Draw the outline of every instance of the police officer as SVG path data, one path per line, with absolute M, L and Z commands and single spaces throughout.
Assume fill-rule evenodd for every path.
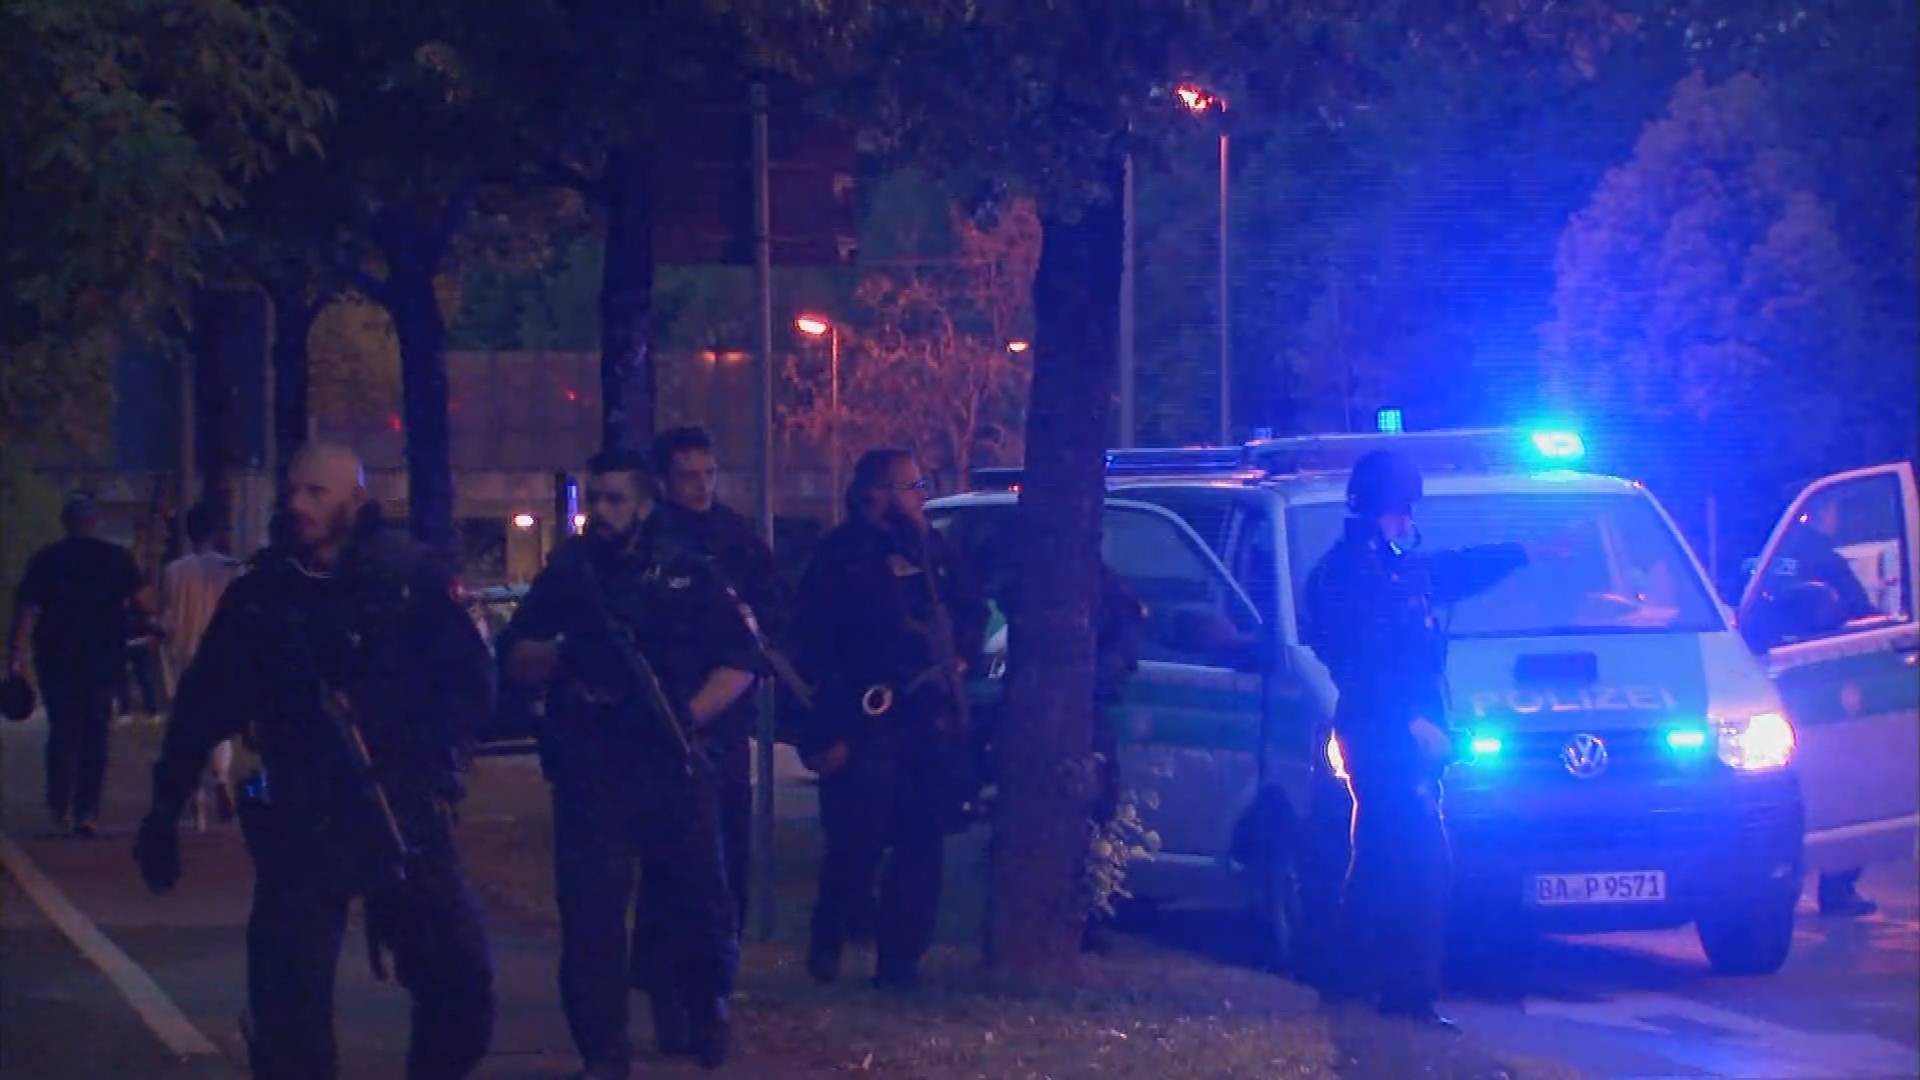
M 1432 1007 L 1439 994 L 1451 868 L 1441 803 L 1441 777 L 1452 755 L 1444 688 L 1446 643 L 1433 606 L 1456 601 L 1493 585 L 1528 562 L 1528 549 L 1514 543 L 1419 555 L 1412 508 L 1423 493 L 1422 477 L 1410 461 L 1393 451 L 1376 451 L 1361 458 L 1350 475 L 1345 533 L 1309 575 L 1306 599 L 1312 648 L 1328 667 L 1338 693 L 1334 723 L 1342 748 L 1353 806 L 1350 861 L 1338 916 L 1341 980 L 1325 988 L 1328 998 L 1373 998 L 1383 1012 L 1450 1028 Z
M 770 547 L 756 534 L 750 521 L 716 499 L 717 461 L 710 438 L 702 428 L 678 428 L 662 434 L 655 442 L 651 459 L 665 499 L 659 511 L 663 521 L 691 544 L 752 614 L 763 633 L 771 637 L 784 622 L 788 590 L 780 578 Z M 758 712 L 754 695 L 746 694 L 705 729 L 707 752 L 719 779 L 722 830 L 730 886 L 744 922 L 749 896 L 752 799 L 749 741 L 755 729 Z
M 367 496 L 359 460 L 343 447 L 309 446 L 289 467 L 290 544 L 268 549 L 226 590 L 181 686 L 153 779 L 153 804 L 139 831 L 135 855 L 146 883 L 155 893 L 169 890 L 181 876 L 176 822 L 214 746 L 244 732 L 265 768 L 244 784 L 239 815 L 257 873 L 248 928 L 248 1018 L 251 1066 L 258 1077 L 331 1077 L 337 1069 L 332 1017 L 334 975 L 350 900 L 362 896 L 373 942 L 392 950 L 399 980 L 413 998 L 409 1077 L 465 1077 L 487 1052 L 494 1016 L 491 960 L 478 904 L 461 870 L 451 832 L 452 808 L 464 792 L 459 773 L 467 728 L 490 707 L 493 674 L 484 644 L 452 598 L 450 577 L 414 545 L 386 534 Z M 400 838 L 397 861 L 369 856 L 385 820 L 372 799 L 347 726 L 356 727 Z
M 924 514 L 927 484 L 910 453 L 876 449 L 859 459 L 846 494 L 848 522 L 824 535 L 802 580 L 796 603 L 795 660 L 804 679 L 814 687 L 815 709 L 800 721 L 799 746 L 804 761 L 821 776 L 819 794 L 826 847 L 807 960 L 809 973 L 823 984 L 837 978 L 848 927 L 880 872 L 876 986 L 901 989 L 915 984 L 919 961 L 932 941 L 941 890 L 944 835 L 964 825 L 964 808 L 976 793 L 961 676 L 976 663 L 987 611 L 972 579 Z
M 651 459 L 664 499 L 655 512 L 660 527 L 698 556 L 765 633 L 778 622 L 785 597 L 770 548 L 757 536 L 748 520 L 717 500 L 717 460 L 709 435 L 700 428 L 677 428 L 661 434 L 653 445 Z M 748 907 L 753 797 L 750 744 L 758 714 L 754 694 L 744 692 L 734 704 L 701 730 L 701 748 L 714 768 L 718 796 L 720 828 L 728 882 L 736 903 L 736 923 L 743 926 Z M 672 931 L 653 880 L 661 874 L 643 864 L 633 937 L 632 978 L 641 990 L 657 984 L 651 974 Z M 654 992 L 650 996 L 656 1035 L 666 1053 L 687 1042 L 685 1006 L 667 993 Z
M 629 968 L 628 909 L 633 900 L 636 860 L 644 859 L 670 929 L 648 974 L 649 993 L 683 1004 L 689 1026 L 686 1034 L 657 1032 L 668 1051 L 693 1053 L 709 1068 L 724 1063 L 730 1038 L 727 1004 L 738 959 L 734 901 L 728 890 L 720 844 L 713 776 L 700 751 L 703 729 L 721 717 L 752 684 L 753 644 L 742 619 L 698 554 L 678 546 L 655 512 L 653 481 L 644 455 L 619 449 L 596 456 L 587 466 L 588 533 L 558 550 L 501 635 L 498 647 L 509 679 L 547 689 L 547 723 L 541 734 L 543 762 L 553 793 L 557 895 L 562 929 L 561 991 L 572 1035 L 593 1080 L 628 1076 L 631 1052 L 627 1027 Z

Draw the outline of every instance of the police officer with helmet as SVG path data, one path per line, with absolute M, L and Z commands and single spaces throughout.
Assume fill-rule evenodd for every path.
M 1452 1025 L 1433 1010 L 1440 988 L 1452 864 L 1442 809 L 1441 779 L 1453 755 L 1445 688 L 1446 641 L 1434 609 L 1491 587 L 1529 562 L 1529 549 L 1519 544 L 1498 544 L 1437 553 L 1420 553 L 1412 509 L 1423 494 L 1423 478 L 1412 462 L 1395 451 L 1367 453 L 1356 465 L 1349 480 L 1344 533 L 1311 573 L 1305 593 L 1311 646 L 1328 668 L 1338 693 L 1334 719 L 1352 800 L 1351 855 L 1338 913 L 1339 973 L 1322 990 L 1327 999 L 1369 999 L 1387 1014 L 1448 1028 Z
M 557 897 L 562 927 L 561 985 L 563 1004 L 588 1080 L 622 1080 L 631 1070 L 628 1032 L 629 931 L 637 862 L 645 860 L 656 901 L 669 927 L 646 978 L 650 995 L 684 1009 L 686 1031 L 656 1031 L 664 1052 L 692 1054 L 709 1069 L 723 1064 L 730 1046 L 728 999 L 737 965 L 736 908 L 724 870 L 713 768 L 700 751 L 703 729 L 725 713 L 752 684 L 755 649 L 750 632 L 701 557 L 660 524 L 647 460 L 635 451 L 615 450 L 596 456 L 587 467 L 588 530 L 556 552 L 501 635 L 498 650 L 507 678 L 547 692 L 546 725 L 540 735 L 543 765 L 553 792 Z

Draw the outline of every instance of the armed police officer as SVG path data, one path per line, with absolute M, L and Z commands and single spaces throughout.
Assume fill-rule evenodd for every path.
M 705 563 L 707 570 L 740 608 L 753 629 L 767 633 L 780 621 L 786 595 L 769 546 L 756 535 L 749 520 L 717 500 L 718 461 L 709 435 L 700 428 L 685 427 L 663 432 L 653 443 L 651 461 L 663 498 L 655 513 L 658 526 Z M 755 694 L 743 692 L 734 704 L 701 728 L 696 739 L 714 769 L 721 837 L 728 884 L 736 904 L 736 928 L 744 923 L 748 907 L 753 797 L 750 742 L 758 716 Z M 661 873 L 642 865 L 638 908 L 632 937 L 634 985 L 649 991 L 656 1035 L 666 1051 L 686 1041 L 685 1005 L 673 999 L 652 974 L 673 932 L 654 881 Z
M 670 927 L 648 981 L 650 994 L 682 1004 L 689 1026 L 684 1043 L 673 1033 L 657 1032 L 670 1052 L 692 1052 L 709 1068 L 725 1062 L 730 1034 L 727 1005 L 738 957 L 734 901 L 728 889 L 718 831 L 715 781 L 700 748 L 703 732 L 753 684 L 754 646 L 740 614 L 698 554 L 679 545 L 655 512 L 653 481 L 644 455 L 622 450 L 605 452 L 589 462 L 586 493 L 590 522 L 585 536 L 560 548 L 503 631 L 498 647 L 508 678 L 548 690 L 541 756 L 553 792 L 557 894 L 562 928 L 561 991 L 568 1022 L 590 1079 L 628 1076 L 629 915 L 637 860 L 645 860 Z
M 363 897 L 377 971 L 384 973 L 383 951 L 392 950 L 399 980 L 413 998 L 409 1077 L 462 1078 L 486 1055 L 494 1017 L 491 961 L 478 904 L 461 870 L 451 831 L 466 731 L 490 706 L 493 671 L 484 644 L 452 598 L 450 577 L 418 548 L 383 531 L 355 455 L 343 448 L 312 445 L 299 453 L 289 470 L 290 544 L 267 549 L 224 593 L 191 665 L 184 673 L 153 780 L 153 804 L 140 829 L 135 855 L 147 885 L 158 893 L 172 888 L 181 874 L 176 822 L 214 746 L 243 733 L 265 766 L 242 786 L 240 817 L 257 876 L 248 928 L 248 1031 L 253 1072 L 260 1077 L 331 1077 L 337 1071 L 331 1005 L 335 973 L 350 900 Z
M 884 988 L 910 987 L 933 936 L 941 891 L 944 835 L 965 825 L 965 808 L 976 793 L 962 675 L 977 663 L 987 608 L 969 573 L 924 515 L 927 484 L 910 453 L 878 449 L 859 459 L 846 494 L 847 523 L 823 536 L 801 584 L 796 604 L 796 662 L 805 681 L 814 687 L 814 708 L 801 722 L 799 751 L 821 778 L 819 792 L 826 849 L 807 960 L 809 973 L 824 984 L 837 978 L 849 922 L 868 897 L 880 867 L 876 984 Z
M 784 621 L 787 597 L 769 545 L 757 536 L 749 520 L 716 499 L 717 461 L 709 435 L 699 428 L 679 428 L 664 433 L 655 440 L 651 459 L 665 499 L 659 512 L 664 526 L 671 528 L 705 558 L 714 574 L 746 608 L 763 634 L 772 635 Z M 749 746 L 758 714 L 754 695 L 745 694 L 703 730 L 706 750 L 715 767 L 719 785 L 722 829 L 729 881 L 743 921 L 747 909 L 750 862 L 752 797 Z
M 1334 718 L 1352 798 L 1351 854 L 1338 917 L 1340 977 L 1325 989 L 1330 998 L 1371 998 L 1386 1013 L 1450 1028 L 1432 1009 L 1440 990 L 1451 866 L 1441 802 L 1441 778 L 1453 754 L 1444 687 L 1446 640 L 1433 609 L 1489 588 L 1528 562 L 1528 550 L 1517 543 L 1420 554 L 1412 509 L 1423 493 L 1423 480 L 1412 462 L 1389 450 L 1363 456 L 1350 475 L 1345 533 L 1310 574 L 1305 596 L 1312 646 L 1329 670 L 1339 696 Z

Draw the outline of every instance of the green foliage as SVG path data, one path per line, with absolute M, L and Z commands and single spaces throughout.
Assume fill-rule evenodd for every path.
M 1040 224 L 1030 199 L 1010 203 L 992 229 L 982 229 L 954 211 L 944 231 L 955 239 L 956 255 L 878 269 L 862 278 L 848 316 L 838 321 L 842 352 L 837 414 L 831 382 L 830 341 L 812 342 L 787 362 L 779 419 L 788 436 L 827 454 L 837 428 L 843 470 L 865 448 L 884 445 L 912 448 L 940 487 L 950 490 L 962 482 L 981 453 L 1006 464 L 1018 463 L 1032 352 L 1010 353 L 1008 341 L 1027 338 L 1028 301 L 1039 256 Z
M 1086 863 L 1083 869 L 1081 887 L 1085 895 L 1086 910 L 1095 915 L 1113 916 L 1117 901 L 1130 898 L 1134 895 L 1126 886 L 1127 869 L 1134 862 L 1152 859 L 1161 850 L 1161 837 L 1147 824 L 1144 813 L 1159 809 L 1160 801 L 1157 791 L 1130 788 L 1120 791 L 1112 818 L 1091 827 Z
M 471 350 L 513 350 L 586 351 L 599 349 L 598 295 L 605 254 L 603 241 L 589 233 L 564 240 L 536 265 L 527 267 L 481 265 L 463 270 L 460 280 L 460 303 L 449 327 L 450 348 Z
M 24 574 L 26 563 L 37 550 L 60 537 L 59 515 L 62 495 L 49 483 L 32 472 L 30 458 L 20 447 L 10 445 L 0 452 L 0 590 L 0 613 L 5 615 L 0 625 L 11 629 L 16 588 Z
M 1560 401 L 1579 404 L 1590 415 L 1628 416 L 1768 431 L 1774 448 L 1772 466 L 1788 474 L 1832 457 L 1840 431 L 1847 377 L 1860 368 L 1862 314 L 1853 267 L 1834 232 L 1832 214 L 1812 187 L 1810 164 L 1789 145 L 1763 83 L 1743 74 L 1716 85 L 1697 74 L 1679 84 L 1666 115 L 1648 126 L 1628 163 L 1610 172 L 1562 237 L 1558 259 L 1557 317 L 1547 331 L 1549 377 Z
M 220 236 L 222 219 L 243 200 L 245 186 L 313 144 L 313 130 L 326 114 L 327 100 L 296 76 L 284 57 L 292 28 L 277 10 L 231 0 L 184 5 L 144 0 L 5 0 L 0 12 L 0 148 L 0 263 L 7 286 L 0 296 L 0 429 L 9 440 L 71 420 L 59 408 L 72 390 L 105 385 L 108 358 L 124 332 L 159 340 L 199 279 L 207 244 Z

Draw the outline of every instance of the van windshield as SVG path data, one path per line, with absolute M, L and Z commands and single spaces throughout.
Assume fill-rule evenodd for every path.
M 1646 498 L 1624 494 L 1479 494 L 1426 497 L 1415 513 L 1424 553 L 1498 542 L 1534 542 L 1558 538 L 1570 544 L 1568 558 L 1525 567 L 1487 591 L 1440 612 L 1453 638 L 1496 638 L 1618 633 L 1710 632 L 1724 628 L 1719 613 L 1680 541 Z M 1303 598 L 1306 577 L 1341 535 L 1346 510 L 1342 504 L 1297 505 L 1289 511 L 1290 565 L 1296 600 Z

